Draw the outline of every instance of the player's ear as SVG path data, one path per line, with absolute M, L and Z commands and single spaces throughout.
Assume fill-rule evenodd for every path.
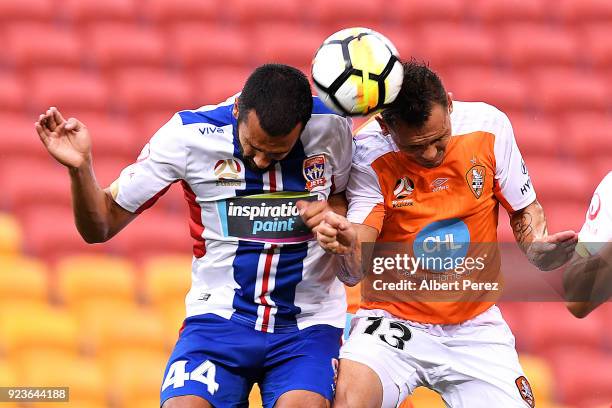
M 453 96 L 452 92 L 447 92 L 447 102 L 448 106 L 449 114 L 452 113 L 453 109 Z
M 381 115 L 377 115 L 376 114 L 375 119 L 378 123 L 379 124 L 384 135 L 386 135 L 390 134 L 388 125 L 386 123 L 382 117 Z
M 236 98 L 232 109 L 232 113 L 235 119 L 236 118 L 237 120 L 239 111 L 238 106 L 238 98 Z

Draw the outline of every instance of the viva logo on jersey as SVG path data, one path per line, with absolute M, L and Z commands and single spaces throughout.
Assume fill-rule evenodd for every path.
M 217 204 L 223 235 L 227 237 L 233 237 L 243 240 L 268 243 L 300 243 L 312 239 L 313 235 L 300 216 L 296 203 L 298 200 L 317 201 L 317 197 L 306 193 L 277 192 L 273 193 L 261 194 L 240 197 L 235 197 L 218 202 Z

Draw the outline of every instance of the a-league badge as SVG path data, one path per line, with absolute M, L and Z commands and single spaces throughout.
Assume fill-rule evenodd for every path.
M 466 174 L 466 180 L 469 187 L 472 192 L 477 199 L 481 197 L 484 187 L 486 171 L 485 167 L 482 165 L 475 165 L 470 168 Z
M 306 190 L 311 191 L 317 187 L 326 185 L 325 170 L 325 156 L 322 154 L 306 158 L 303 162 L 303 174 L 306 181 Z

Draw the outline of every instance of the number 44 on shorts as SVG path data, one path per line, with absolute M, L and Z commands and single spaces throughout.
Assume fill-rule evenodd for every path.
M 207 386 L 208 391 L 212 396 L 218 390 L 219 385 L 215 380 L 216 372 L 216 368 L 214 364 L 207 360 L 190 373 L 186 372 L 187 360 L 178 360 L 171 365 L 167 375 L 162 386 L 162 392 L 171 385 L 175 388 L 179 388 L 184 386 L 187 380 L 197 381 Z

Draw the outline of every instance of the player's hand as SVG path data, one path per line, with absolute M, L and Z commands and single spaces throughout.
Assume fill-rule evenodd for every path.
M 344 217 L 333 212 L 328 212 L 325 216 L 323 221 L 319 226 L 316 232 L 317 241 L 322 248 L 329 252 L 336 254 L 341 254 L 345 255 L 353 252 L 357 243 L 357 233 L 353 225 Z
M 66 166 L 72 168 L 79 168 L 91 160 L 91 139 L 87 128 L 75 118 L 71 118 L 66 121 L 56 107 L 52 107 L 43 114 L 40 115 L 38 120 L 35 124 L 36 130 L 42 142 L 49 152 L 57 161 Z
M 304 221 L 307 227 L 315 233 L 323 220 L 326 214 L 333 211 L 326 200 L 314 201 L 311 202 L 303 200 L 299 200 L 296 204 L 300 212 L 301 217 Z
M 529 245 L 527 252 L 528 259 L 541 270 L 546 271 L 555 269 L 563 265 L 571 259 L 578 241 L 578 234 L 573 231 L 564 231 L 555 234 L 549 235 L 543 238 L 535 240 Z

